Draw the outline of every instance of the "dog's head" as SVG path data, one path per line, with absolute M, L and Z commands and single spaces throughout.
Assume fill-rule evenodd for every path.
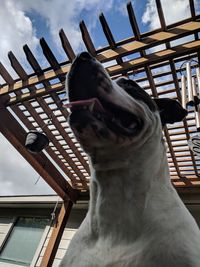
M 67 77 L 67 85 L 69 92 L 69 96 L 71 112 L 69 123 L 76 137 L 81 144 L 84 150 L 89 153 L 96 148 L 111 149 L 115 147 L 130 146 L 130 144 L 140 145 L 148 140 L 150 136 L 156 135 L 157 131 L 161 136 L 161 124 L 172 123 L 182 120 L 188 112 L 182 108 L 180 104 L 176 101 L 168 99 L 151 99 L 149 95 L 135 82 L 126 78 L 120 78 L 115 81 L 112 81 L 103 66 L 93 57 L 88 52 L 84 52 L 77 56 Z

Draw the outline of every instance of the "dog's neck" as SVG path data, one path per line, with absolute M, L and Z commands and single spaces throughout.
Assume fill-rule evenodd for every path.
M 165 148 L 162 141 L 158 142 L 152 140 L 152 145 L 144 146 L 138 151 L 134 151 L 130 152 L 128 148 L 118 151 L 117 157 L 114 150 L 107 151 L 105 154 L 107 158 L 96 155 L 95 160 L 91 159 L 94 165 L 91 170 L 92 174 L 91 185 L 90 206 L 88 215 L 90 220 L 91 230 L 94 237 L 99 238 L 108 238 L 113 243 L 126 241 L 130 239 L 130 243 L 139 236 L 144 230 L 143 228 L 146 223 L 144 220 L 150 220 L 156 217 L 154 212 L 159 213 L 163 208 L 163 204 L 157 205 L 155 210 L 154 201 L 161 201 L 165 190 L 173 192 L 173 188 L 170 182 L 168 167 Z M 110 165 L 111 159 L 109 162 L 108 154 L 112 155 L 112 165 Z M 159 191 L 161 195 L 159 196 Z

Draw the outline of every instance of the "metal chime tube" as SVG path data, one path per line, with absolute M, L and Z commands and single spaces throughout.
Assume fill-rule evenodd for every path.
M 186 90 L 186 78 L 183 74 L 181 77 L 181 81 L 182 95 L 182 104 L 183 108 L 187 109 L 186 108 L 187 97 Z
M 199 105 L 196 105 L 195 110 L 195 116 L 197 131 L 200 131 L 200 114 Z M 198 84 L 197 88 L 199 96 L 200 96 L 200 70 L 198 66 L 196 69 L 196 70 L 197 86 Z
M 188 100 L 187 104 L 190 105 L 194 105 L 194 100 L 193 91 L 192 80 L 191 69 L 190 62 L 187 62 L 186 65 L 187 82 L 188 94 Z
M 195 119 L 196 123 L 197 131 L 200 131 L 200 115 L 199 108 L 195 109 Z
M 192 85 L 193 97 L 197 97 L 196 85 L 196 81 L 195 77 L 192 77 Z
M 200 97 L 200 70 L 198 66 L 196 69 L 196 73 L 198 88 L 198 93 Z

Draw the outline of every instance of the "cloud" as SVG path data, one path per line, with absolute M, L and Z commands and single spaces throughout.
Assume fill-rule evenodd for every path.
M 26 42 L 30 46 L 33 51 L 35 51 L 38 44 L 38 40 L 36 36 L 35 30 L 33 27 L 31 20 L 27 17 L 23 11 L 19 9 L 14 0 L 8 0 L 4 1 L 1 1 L 0 16 L 0 30 L 1 34 L 0 49 L 0 60 L 13 75 L 15 75 L 13 70 L 10 65 L 7 55 L 8 52 L 12 50 L 19 59 L 19 60 L 23 60 L 24 55 L 23 52 L 23 46 Z
M 187 18 L 191 16 L 189 5 L 189 1 L 187 0 L 175 0 L 177 1 L 171 0 L 161 0 L 161 2 L 165 18 L 166 24 L 171 24 L 177 21 L 179 21 Z M 156 0 L 148 0 L 145 9 L 145 11 L 142 17 L 142 22 L 145 24 L 149 24 L 149 28 L 151 29 L 155 29 L 160 27 L 160 24 L 156 6 L 155 1 Z
M 35 171 L 29 164 L 20 154 L 6 139 L 6 138 L 0 135 L 0 152 L 1 150 L 0 159 L 0 195 L 24 195 L 33 194 L 31 195 L 38 194 L 55 194 L 55 193 L 42 178 L 38 182 L 35 186 L 35 183 L 39 176 Z
M 85 14 L 88 14 L 87 18 L 88 26 L 87 24 L 89 30 L 95 27 L 98 20 L 98 15 L 102 10 L 105 12 L 111 10 L 116 4 L 118 1 L 120 4 L 120 0 L 75 0 L 71 1 L 61 0 L 57 1 L 51 0 L 45 0 L 41 1 L 37 0 L 33 1 L 19 0 L 18 4 L 22 10 L 27 11 L 32 11 L 36 12 L 42 16 L 46 20 L 46 24 L 49 29 L 49 33 L 53 42 L 60 48 L 60 42 L 58 37 L 58 33 L 61 28 L 63 28 L 73 48 L 76 52 L 81 50 L 83 46 L 83 42 L 81 36 L 79 28 L 79 23 L 83 18 Z

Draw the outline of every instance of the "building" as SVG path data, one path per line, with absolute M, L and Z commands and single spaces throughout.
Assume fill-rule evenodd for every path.
M 0 267 L 21 267 L 25 266 L 36 267 L 40 266 L 47 245 L 52 233 L 53 228 L 60 210 L 61 209 L 62 199 L 56 195 L 48 195 L 46 196 L 22 196 L 0 197 Z M 53 262 L 53 267 L 57 267 L 62 259 L 72 238 L 85 216 L 88 208 L 88 201 L 80 201 L 74 205 L 67 223 L 63 232 L 61 240 Z M 200 196 L 197 194 L 182 194 L 182 199 L 200 226 Z
M 58 215 L 62 203 L 62 199 L 55 195 L 51 195 L 47 196 L 24 196 L 0 197 L 0 267 L 17 267 L 28 266 L 32 267 L 36 266 L 40 266 L 41 261 L 45 251 L 47 244 L 52 233 L 52 229 Z M 82 221 L 87 211 L 88 205 L 86 200 L 74 205 L 70 215 L 69 219 L 65 228 L 52 266 L 57 267 L 64 255 L 71 239 Z

